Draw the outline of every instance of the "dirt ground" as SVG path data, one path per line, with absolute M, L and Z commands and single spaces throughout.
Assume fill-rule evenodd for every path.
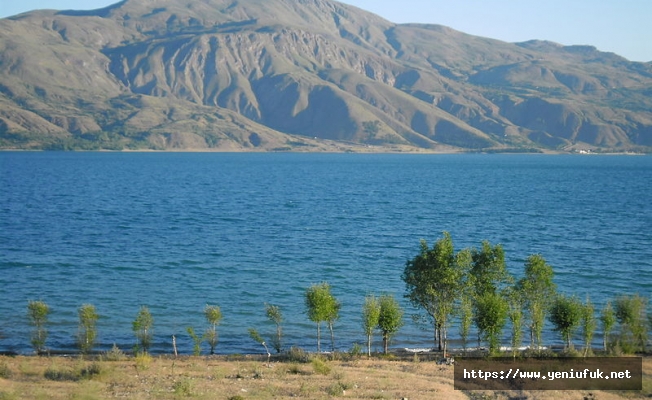
M 267 362 L 265 358 L 241 356 L 183 357 L 178 358 L 149 356 L 131 357 L 110 361 L 103 357 L 92 359 L 73 357 L 0 356 L 0 399 L 103 399 L 107 398 L 152 399 L 196 398 L 201 399 L 326 399 L 330 398 L 371 399 L 573 399 L 579 400 L 637 398 L 652 397 L 652 358 L 646 357 L 643 361 L 643 390 L 616 392 L 592 391 L 540 391 L 524 392 L 458 391 L 453 388 L 453 366 L 440 364 L 415 357 L 409 360 L 358 357 L 333 360 L 323 358 L 294 361 L 288 360 Z

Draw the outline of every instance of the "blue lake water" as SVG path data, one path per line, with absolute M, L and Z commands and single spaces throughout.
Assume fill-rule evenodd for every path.
M 366 293 L 395 293 L 406 310 L 405 325 L 392 343 L 396 347 L 431 347 L 432 328 L 420 328 L 408 316 L 416 311 L 403 299 L 404 285 L 400 278 L 407 259 L 417 254 L 421 237 L 432 243 L 445 231 L 451 232 L 456 248 L 479 247 L 482 239 L 504 245 L 509 269 L 519 278 L 527 256 L 539 252 L 554 268 L 559 291 L 590 297 L 599 306 L 616 295 L 639 293 L 648 297 L 652 289 L 652 156 L 626 156 L 310 154 L 117 153 L 54 153 L 0 152 L 0 351 L 31 352 L 26 307 L 28 300 L 44 300 L 51 308 L 47 348 L 65 351 L 74 349 L 78 306 L 92 302 L 102 317 L 98 323 L 100 350 L 109 349 L 113 343 L 128 351 L 135 342 L 130 326 L 141 305 L 148 305 L 154 317 L 155 352 L 172 352 L 171 335 L 176 335 L 181 352 L 191 353 L 192 344 L 185 328 L 206 329 L 202 310 L 207 303 L 220 305 L 224 317 L 219 328 L 218 353 L 260 352 L 260 347 L 247 336 L 251 326 L 267 337 L 275 330 L 264 314 L 264 303 L 278 304 L 284 314 L 285 344 L 316 350 L 316 327 L 305 316 L 304 292 L 311 284 L 327 281 L 342 304 L 341 319 L 335 324 L 336 346 L 345 351 L 355 342 L 364 343 L 359 312 Z M 559 340 L 548 328 L 544 336 L 549 343 Z M 449 334 L 454 338 L 458 328 L 452 327 Z

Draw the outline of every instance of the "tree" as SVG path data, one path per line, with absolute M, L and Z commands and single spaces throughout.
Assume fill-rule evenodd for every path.
M 506 268 L 504 251 L 500 243 L 492 248 L 491 243 L 485 240 L 482 244 L 481 250 L 472 249 L 472 262 L 470 274 L 474 291 L 477 296 L 481 296 L 488 292 L 493 293 L 498 293 L 512 283 L 513 279 Z
M 271 355 L 265 341 L 260 335 L 257 330 L 253 328 L 249 328 L 248 331 L 251 338 L 255 341 L 259 343 L 264 347 L 267 354 L 268 360 L 268 364 L 269 364 L 271 356 Z
M 442 237 L 429 249 L 425 240 L 421 240 L 419 254 L 411 260 L 407 261 L 402 277 L 406 285 L 406 296 L 414 306 L 423 308 L 432 321 L 435 329 L 435 343 L 440 351 L 446 352 L 447 341 L 446 334 L 449 318 L 454 313 L 454 306 L 468 282 L 468 271 L 471 261 L 471 253 L 468 249 L 455 254 L 452 240 L 449 232 L 444 232 Z
M 37 353 L 43 352 L 48 334 L 46 326 L 50 309 L 46 303 L 42 301 L 29 301 L 27 306 L 28 312 L 28 316 L 30 323 L 35 327 L 31 337 L 31 343 Z
M 550 309 L 549 320 L 553 324 L 556 331 L 560 332 L 563 340 L 564 340 L 566 349 L 573 349 L 572 338 L 573 334 L 581 322 L 583 310 L 583 304 L 575 297 L 569 297 L 561 294 L 555 297 Z
M 95 344 L 95 341 L 97 337 L 97 331 L 96 324 L 99 317 L 94 306 L 91 304 L 84 304 L 78 309 L 79 323 L 79 328 L 77 337 L 77 341 L 81 352 L 84 354 L 91 352 Z
M 521 292 L 512 286 L 506 292 L 506 297 L 508 309 L 507 313 L 511 326 L 511 344 L 513 357 L 515 357 L 517 349 L 520 347 L 522 340 L 523 313 Z
M 637 294 L 632 296 L 621 296 L 616 299 L 615 304 L 615 314 L 618 321 L 621 326 L 621 345 L 633 344 L 632 351 L 644 351 L 647 339 L 646 312 L 647 299 Z M 631 342 L 629 339 L 631 336 Z
M 584 342 L 584 357 L 588 356 L 591 352 L 591 344 L 595 330 L 596 326 L 596 322 L 594 312 L 594 307 L 590 300 L 588 296 L 586 302 L 582 308 L 582 316 L 581 320 L 582 330 L 582 334 Z
M 486 293 L 496 294 L 505 292 L 513 282 L 513 278 L 506 269 L 504 250 L 500 244 L 492 246 L 490 242 L 485 240 L 482 243 L 480 250 L 474 249 L 471 252 L 471 267 L 469 272 L 470 278 L 470 288 L 472 289 L 469 294 L 475 303 L 477 299 L 483 297 Z M 478 341 L 480 344 L 481 334 L 482 330 L 478 326 Z
M 616 316 L 614 310 L 612 306 L 611 301 L 608 301 L 603 308 L 601 312 L 600 319 L 602 327 L 603 333 L 603 348 L 606 353 L 608 350 L 608 342 L 609 336 L 616 322 Z
M 207 341 L 210 347 L 210 354 L 213 355 L 218 341 L 218 337 L 217 326 L 220 322 L 222 318 L 222 314 L 219 306 L 206 304 L 204 311 L 205 317 L 209 324 L 210 325 L 205 334 L 206 341 Z
M 273 322 L 276 326 L 276 335 L 271 341 L 272 345 L 277 352 L 280 353 L 282 349 L 282 328 L 281 324 L 283 320 L 282 315 L 280 309 L 277 305 L 266 304 L 266 314 L 269 320 Z
M 147 353 L 152 341 L 153 336 L 152 331 L 153 323 L 154 321 L 148 307 L 143 305 L 140 309 L 135 320 L 132 323 L 132 328 L 139 343 L 136 348 L 138 352 L 140 350 Z
M 380 312 L 378 318 L 378 327 L 382 333 L 384 353 L 388 355 L 388 345 L 391 338 L 403 325 L 403 311 L 396 299 L 391 295 L 384 295 L 379 298 Z
M 305 300 L 309 319 L 317 324 L 317 340 L 318 352 L 321 352 L 321 339 L 320 328 L 321 322 L 327 322 L 331 335 L 332 350 L 335 351 L 333 327 L 334 323 L 339 317 L 340 304 L 331 293 L 329 284 L 325 282 L 313 285 L 307 289 Z
M 363 329 L 365 334 L 367 338 L 367 350 L 368 356 L 371 356 L 371 351 L 373 331 L 377 328 L 380 314 L 381 310 L 379 300 L 373 295 L 368 295 L 365 297 L 365 301 L 363 305 L 362 315 Z
M 462 339 L 463 348 L 466 353 L 469 332 L 473 321 L 473 303 L 470 296 L 464 295 L 461 300 L 458 312 L 460 320 L 460 330 L 459 332 Z
M 541 255 L 536 254 L 528 257 L 525 266 L 525 276 L 518 283 L 518 289 L 521 293 L 524 302 L 529 324 L 531 345 L 538 349 L 541 345 L 541 335 L 546 316 L 552 299 L 554 299 L 556 291 L 556 286 L 553 281 L 554 272 L 551 266 L 547 264 L 545 260 Z
M 193 327 L 187 327 L 186 331 L 189 335 L 193 341 L 193 355 L 198 357 L 201 353 L 201 343 L 203 342 L 204 338 L 204 337 L 197 335 Z
M 504 297 L 499 294 L 488 291 L 476 298 L 475 307 L 475 321 L 481 335 L 484 338 L 488 341 L 490 354 L 495 354 L 500 348 L 500 337 L 507 318 L 508 310 L 508 304 Z

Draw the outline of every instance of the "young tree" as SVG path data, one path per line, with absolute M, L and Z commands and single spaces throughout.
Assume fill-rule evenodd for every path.
M 594 307 L 590 300 L 588 296 L 586 302 L 582 308 L 582 317 L 581 321 L 582 329 L 582 334 L 584 342 L 584 349 L 583 353 L 584 357 L 586 357 L 591 354 L 591 344 L 595 330 L 596 326 L 596 321 L 594 313 Z
M 204 311 L 205 317 L 208 322 L 210 326 L 205 333 L 205 337 L 210 347 L 210 354 L 213 355 L 218 341 L 218 337 L 217 326 L 220 322 L 222 318 L 222 314 L 219 306 L 206 304 Z
M 92 351 L 97 337 L 97 331 L 96 324 L 99 317 L 94 306 L 91 304 L 84 304 L 78 309 L 79 323 L 79 328 L 77 338 L 77 342 L 82 353 L 82 354 L 86 354 Z
M 29 301 L 27 306 L 28 312 L 28 316 L 30 323 L 35 327 L 31 337 L 31 343 L 37 353 L 42 352 L 45 348 L 45 344 L 48 334 L 46 326 L 50 309 L 46 303 L 42 301 Z
M 471 250 L 463 250 L 455 254 L 452 240 L 449 232 L 443 232 L 444 237 L 439 240 L 429 249 L 427 243 L 422 239 L 420 243 L 420 252 L 415 258 L 407 261 L 402 277 L 406 285 L 406 296 L 414 306 L 423 308 L 426 313 L 431 319 L 435 328 L 435 344 L 438 345 L 438 349 L 446 354 L 447 348 L 446 332 L 450 317 L 454 311 L 454 305 L 468 284 L 468 271 L 471 261 Z
M 375 330 L 378 325 L 378 322 L 381 310 L 379 300 L 373 295 L 368 295 L 365 297 L 365 301 L 363 305 L 362 315 L 363 329 L 365 334 L 367 338 L 367 350 L 368 356 L 371 356 L 371 351 L 373 331 Z
M 472 264 L 470 270 L 470 274 L 474 291 L 477 296 L 481 296 L 488 292 L 493 293 L 499 293 L 513 283 L 513 278 L 506 269 L 504 250 L 500 244 L 492 247 L 489 241 L 484 240 L 482 244 L 481 250 L 472 249 Z
M 542 345 L 541 336 L 546 316 L 552 299 L 554 299 L 556 291 L 556 286 L 553 281 L 554 272 L 551 266 L 547 264 L 545 260 L 542 256 L 537 254 L 529 256 L 525 265 L 525 276 L 518 283 L 518 287 L 524 302 L 529 324 L 531 345 L 538 349 Z
M 469 295 L 472 299 L 474 303 L 487 293 L 498 294 L 505 292 L 513 282 L 513 278 L 506 268 L 504 250 L 500 244 L 492 246 L 490 242 L 485 240 L 482 243 L 480 250 L 472 249 L 471 254 L 472 259 L 471 266 L 469 273 L 470 289 Z M 480 343 L 482 330 L 478 327 L 478 343 Z
M 611 301 L 608 301 L 603 308 L 601 312 L 600 319 L 603 332 L 603 348 L 606 353 L 608 350 L 608 340 L 611 332 L 616 322 L 616 316 L 614 310 L 612 306 Z
M 561 294 L 556 297 L 551 306 L 549 318 L 550 322 L 554 325 L 554 329 L 560 333 L 565 343 L 565 349 L 573 349 L 572 338 L 573 334 L 581 322 L 583 311 L 583 304 L 575 297 L 569 297 Z
M 193 355 L 198 357 L 201 353 L 201 343 L 203 342 L 204 338 L 204 337 L 198 335 L 192 327 L 187 327 L 186 331 L 189 335 L 193 341 Z
M 283 320 L 282 315 L 280 309 L 277 305 L 266 304 L 266 314 L 269 320 L 273 322 L 276 326 L 276 335 L 271 341 L 272 345 L 277 352 L 280 353 L 282 349 L 282 328 L 281 324 Z
M 249 328 L 248 331 L 251 338 L 255 341 L 259 343 L 264 347 L 267 354 L 268 360 L 268 364 L 269 364 L 271 356 L 271 355 L 265 341 L 260 335 L 257 330 L 253 328 Z
M 140 309 L 135 320 L 132 323 L 132 328 L 139 343 L 136 347 L 137 352 L 141 350 L 145 353 L 147 353 L 152 341 L 153 336 L 152 332 L 153 322 L 154 321 L 148 307 L 143 305 Z
M 382 295 L 379 300 L 380 312 L 378 318 L 378 327 L 382 333 L 384 353 L 388 355 L 388 349 L 389 341 L 403 325 L 403 311 L 396 299 L 391 295 Z
M 523 312 L 521 293 L 512 286 L 506 291 L 506 298 L 508 309 L 507 313 L 511 326 L 511 344 L 513 357 L 516 357 L 516 353 L 521 344 L 522 340 Z
M 331 293 L 330 286 L 326 281 L 320 284 L 315 284 L 306 290 L 306 302 L 307 312 L 309 319 L 317 324 L 317 340 L 318 352 L 321 352 L 320 340 L 321 342 L 320 328 L 321 322 L 327 322 L 331 335 L 332 350 L 335 351 L 333 328 L 334 323 L 339 317 L 340 304 Z
M 489 343 L 489 354 L 495 354 L 500 348 L 500 339 L 504 325 L 505 325 L 508 312 L 508 304 L 504 297 L 499 294 L 488 291 L 476 299 L 475 306 L 475 321 L 480 333 Z
M 467 295 L 463 295 L 462 299 L 460 301 L 458 312 L 460 320 L 459 332 L 461 337 L 464 351 L 466 352 L 469 334 L 471 326 L 473 322 L 473 303 L 471 297 Z
M 637 294 L 632 296 L 621 296 L 616 299 L 615 304 L 615 314 L 618 321 L 621 326 L 621 339 L 626 341 L 622 344 L 629 344 L 627 339 L 630 335 L 633 347 L 633 351 L 644 351 L 647 338 L 646 311 L 647 299 Z

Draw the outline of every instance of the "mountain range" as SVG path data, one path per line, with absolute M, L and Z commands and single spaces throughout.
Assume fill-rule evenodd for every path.
M 652 63 L 631 62 L 615 54 L 602 52 L 591 46 L 565 46 L 542 40 L 512 43 L 469 35 L 440 25 L 396 24 L 358 8 L 329 0 L 125 0 L 106 8 L 89 11 L 34 11 L 0 20 L 0 149 L 81 149 L 259 151 L 374 151 L 450 152 L 463 151 L 514 152 L 548 151 L 649 152 L 652 148 Z

